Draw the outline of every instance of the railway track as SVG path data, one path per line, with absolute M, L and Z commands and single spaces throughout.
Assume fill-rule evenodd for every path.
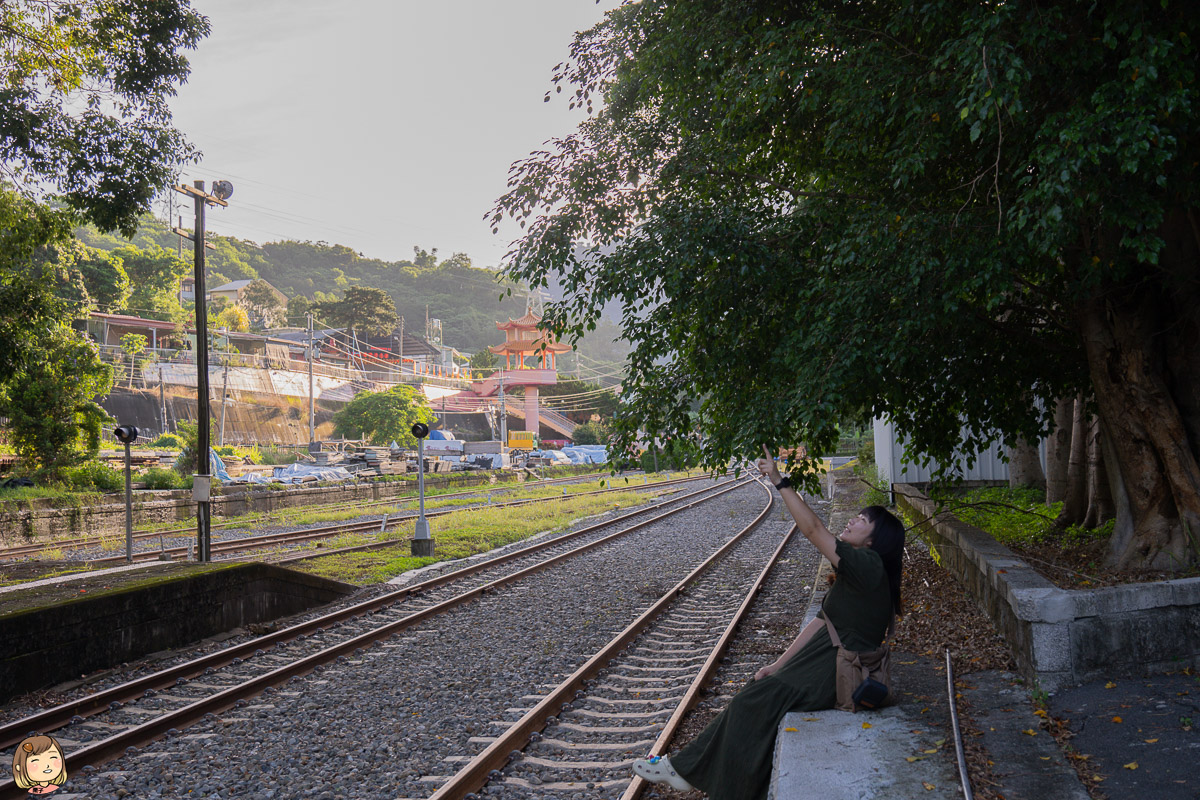
M 515 484 L 502 484 L 479 490 L 426 495 L 427 502 L 477 497 L 489 497 L 515 490 L 525 490 L 563 484 L 577 483 L 593 479 L 597 475 L 585 475 Z M 100 546 L 106 541 L 105 537 L 91 536 L 62 539 L 41 543 L 0 548 L 0 561 L 35 556 L 48 550 L 64 550 L 83 549 Z M 298 513 L 307 514 L 346 508 L 345 502 L 332 502 L 290 508 L 264 517 L 256 517 L 253 521 L 260 524 L 267 519 L 278 518 L 285 522 L 287 517 Z M 195 534 L 195 525 L 135 532 L 133 538 L 135 543 L 164 538 L 191 536 Z M 415 495 L 359 503 L 355 507 L 365 509 L 383 506 L 397 506 L 418 502 Z M 215 522 L 209 527 L 213 530 L 246 527 L 246 520 L 235 519 L 222 522 Z M 667 485 L 692 479 L 659 482 L 655 485 Z
M 590 788 L 608 789 L 625 786 L 623 800 L 639 796 L 645 783 L 627 772 L 633 761 L 647 753 L 663 754 L 687 712 L 694 706 L 716 669 L 738 625 L 796 531 L 794 527 L 772 551 L 768 536 L 751 543 L 750 537 L 769 512 L 769 508 L 676 585 L 576 671 L 545 694 L 524 698 L 536 704 L 513 723 L 500 721 L 505 730 L 430 796 L 430 800 L 455 800 L 469 796 L 491 782 L 500 782 L 527 797 Z M 525 772 L 533 765 L 538 773 L 559 772 L 565 779 L 547 781 Z M 744 590 L 747 567 L 754 562 L 761 566 L 756 579 Z M 770 554 L 763 565 L 763 550 Z
M 299 544 L 345 534 L 383 532 L 415 519 L 419 515 L 414 511 L 395 514 L 387 514 L 375 519 L 313 527 L 303 529 L 214 541 L 210 552 L 215 558 L 275 547 Z M 490 492 L 487 502 L 425 511 L 425 517 L 436 517 L 470 509 L 511 507 L 557 501 L 560 497 L 530 498 L 490 503 Z M 136 551 L 132 555 L 133 562 L 152 562 L 166 556 L 173 560 L 191 557 L 193 543 Z M 678 485 L 705 479 L 709 476 L 699 476 L 695 478 L 678 479 L 650 484 L 624 486 L 576 493 L 570 496 L 576 497 Z M 125 554 L 108 557 L 81 559 L 87 563 L 98 565 L 118 565 L 127 563 Z M 328 551 L 276 559 L 274 563 L 285 563 L 329 554 Z M 399 541 L 390 540 L 358 547 L 341 549 L 335 552 L 344 552 L 371 547 L 395 546 Z M 0 558 L 27 556 L 31 551 L 12 555 L 12 550 L 0 551 Z M 50 547 L 63 548 L 65 543 L 57 542 L 39 546 L 40 551 Z M 134 540 L 158 538 L 161 534 L 136 535 Z M 186 533 L 189 537 L 195 532 L 189 528 Z M 477 493 L 462 493 L 468 498 Z M 449 499 L 446 494 L 437 499 Z
M 76 701 L 0 726 L 0 747 L 9 748 L 33 731 L 59 732 L 72 770 L 103 762 L 222 711 L 243 706 L 256 695 L 323 669 L 332 662 L 360 656 L 368 649 L 383 646 L 386 640 L 417 624 L 555 565 L 744 486 L 746 481 L 729 481 L 662 503 L 673 508 L 643 510 L 588 527 L 408 587 L 404 589 L 133 681 Z M 20 796 L 11 780 L 0 785 L 0 798 Z M 611 528 L 650 511 L 660 512 L 611 532 Z

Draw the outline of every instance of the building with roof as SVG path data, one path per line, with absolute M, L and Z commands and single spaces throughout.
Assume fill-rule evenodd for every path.
M 142 318 L 134 316 L 91 312 L 86 323 L 87 333 L 93 340 L 102 345 L 119 346 L 122 336 L 132 333 L 142 335 L 146 337 L 148 347 L 157 349 L 166 346 L 162 341 L 167 338 L 176 339 L 177 324 L 173 322 Z
M 224 298 L 234 305 L 239 304 L 246 289 L 255 280 L 237 280 L 225 284 L 207 292 L 207 297 L 210 301 L 220 297 Z M 283 293 L 264 280 L 266 284 L 279 300 L 282 305 L 286 306 L 288 299 Z

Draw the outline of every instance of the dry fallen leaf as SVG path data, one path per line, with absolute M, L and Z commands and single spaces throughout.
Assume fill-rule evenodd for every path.
M 1123 765 L 1124 769 L 1134 770 L 1138 769 L 1138 763 L 1135 761 Z
M 786 732 L 797 732 L 797 729 L 793 727 L 788 727 L 783 730 Z
M 1022 733 L 1023 733 L 1030 736 L 1036 736 L 1038 732 L 1031 729 L 1027 729 L 1022 731 Z
M 1118 723 L 1118 724 L 1123 722 L 1122 718 L 1119 716 L 1115 716 L 1111 718 L 1113 723 Z
M 909 763 L 914 762 L 919 760 L 923 760 L 924 756 L 910 756 L 905 758 Z
M 1145 739 L 1144 741 L 1148 744 L 1154 744 L 1158 742 L 1158 738 L 1153 738 L 1151 739 Z
M 923 782 L 923 786 L 927 791 L 931 791 L 936 788 L 936 786 L 928 782 Z
M 868 729 L 872 728 L 872 727 L 871 723 L 867 722 L 862 723 L 862 729 Z

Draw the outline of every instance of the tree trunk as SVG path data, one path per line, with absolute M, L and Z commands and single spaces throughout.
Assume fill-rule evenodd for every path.
M 1011 488 L 1024 487 L 1030 487 L 1044 489 L 1046 485 L 1046 479 L 1041 465 L 1038 447 L 1022 439 L 1017 445 L 1008 447 L 1007 451 L 1009 472 L 1009 484 Z
M 1056 527 L 1063 528 L 1081 524 L 1087 509 L 1086 413 L 1084 399 L 1077 395 L 1072 404 L 1071 443 L 1065 492 L 1063 498 L 1063 507 L 1055 522 Z
M 1091 377 L 1107 441 L 1116 457 L 1118 477 L 1126 492 L 1133 524 L 1128 536 L 1113 536 L 1109 559 L 1113 566 L 1179 569 L 1196 560 L 1200 543 L 1200 329 L 1200 228 L 1188 212 L 1175 212 L 1160 229 L 1166 243 L 1158 267 L 1143 267 L 1126 284 L 1100 289 L 1080 307 L 1079 319 Z
M 1055 420 L 1055 427 L 1046 441 L 1046 501 L 1048 505 L 1063 501 L 1067 491 L 1068 469 L 1074 408 L 1074 398 L 1062 398 L 1056 403 Z
M 1114 517 L 1115 509 L 1104 462 L 1100 425 L 1098 418 L 1092 418 L 1088 427 L 1087 442 L 1087 509 L 1083 523 L 1086 528 L 1095 528 Z

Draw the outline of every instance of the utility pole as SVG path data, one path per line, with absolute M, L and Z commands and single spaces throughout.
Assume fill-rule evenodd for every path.
M 404 317 L 401 315 L 399 322 L 399 329 L 400 333 L 399 338 L 399 362 L 400 366 L 399 370 L 401 381 L 403 380 L 404 341 Z
M 163 379 L 163 371 L 160 363 L 158 371 L 160 395 L 161 433 L 165 435 L 168 431 L 167 411 L 165 400 L 165 391 Z
M 198 425 L 197 470 L 193 483 L 193 497 L 197 504 L 197 560 L 207 562 L 211 560 L 211 530 L 210 507 L 211 486 L 210 463 L 210 402 L 208 380 L 208 338 L 205 277 L 205 210 L 208 205 L 228 206 L 226 200 L 232 193 L 232 185 L 225 181 L 215 181 L 213 195 L 205 191 L 205 182 L 196 180 L 193 186 L 180 185 L 175 187 L 176 191 L 193 197 L 195 208 L 195 225 L 193 235 L 194 253 L 195 311 L 197 342 L 197 395 Z
M 224 446 L 224 436 L 226 408 L 228 397 L 227 386 L 228 388 L 228 372 L 229 370 L 228 357 L 226 357 L 226 362 L 224 366 L 223 378 L 222 399 L 219 438 L 219 446 Z
M 507 432 L 505 403 L 504 384 L 504 375 L 503 371 L 499 371 L 499 399 L 500 421 L 501 443 L 502 449 L 507 443 Z
M 309 398 L 309 451 L 312 452 L 315 441 L 315 417 L 314 394 L 313 365 L 313 316 L 311 311 L 306 313 L 307 319 L 307 329 L 308 337 L 307 360 Z

